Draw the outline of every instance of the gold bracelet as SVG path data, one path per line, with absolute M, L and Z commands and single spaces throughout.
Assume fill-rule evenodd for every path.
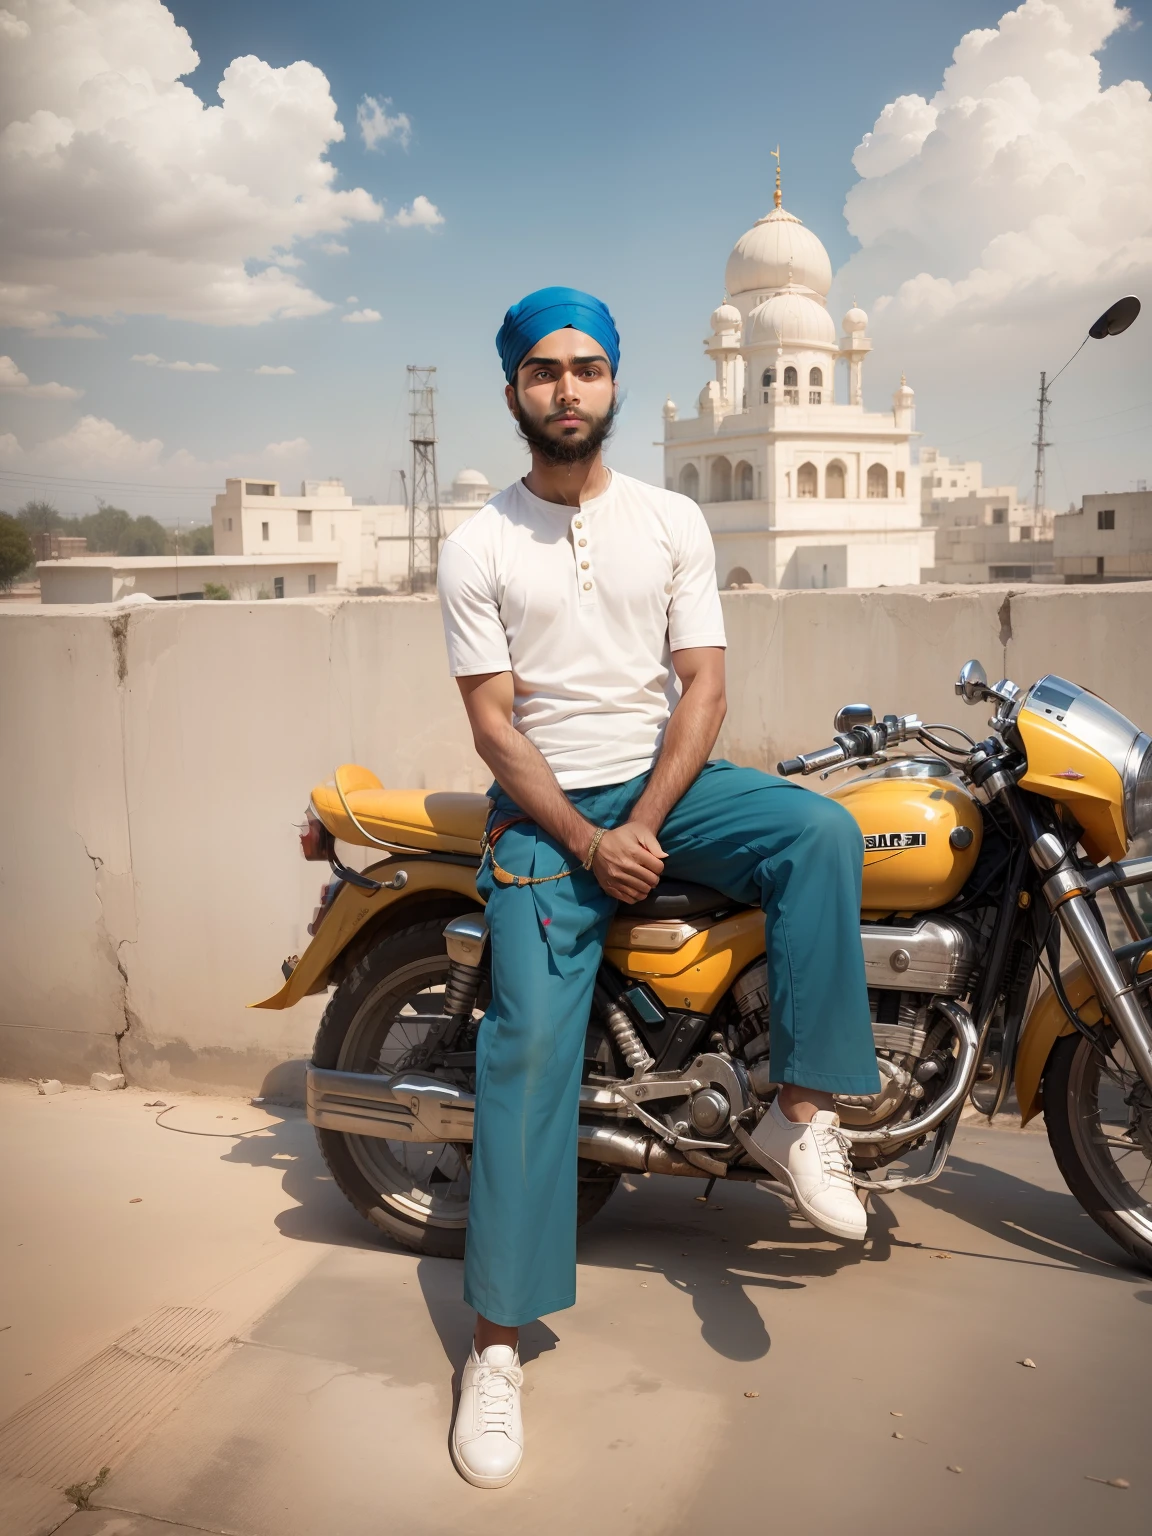
M 591 871 L 593 867 L 593 862 L 601 840 L 608 829 L 602 826 L 597 828 L 590 843 L 588 851 L 582 866 L 586 871 Z

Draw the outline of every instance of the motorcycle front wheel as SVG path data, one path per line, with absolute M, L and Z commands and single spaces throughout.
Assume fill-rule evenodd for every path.
M 1101 1050 L 1079 1033 L 1059 1038 L 1049 1057 L 1043 1083 L 1044 1114 L 1052 1153 L 1068 1186 L 1087 1214 L 1144 1269 L 1152 1272 L 1152 1096 L 1130 1064 L 1128 1057 L 1111 1028 L 1101 1034 Z
M 474 1092 L 474 1069 L 460 1041 L 452 1054 L 461 1060 L 424 1059 L 423 1043 L 430 1029 L 442 1019 L 449 964 L 441 919 L 416 924 L 381 941 L 351 970 L 332 996 L 321 1022 L 312 1055 L 315 1066 L 343 1071 L 392 1074 L 409 1068 L 426 1072 Z M 317 1129 L 320 1150 L 337 1186 L 363 1218 L 404 1246 L 423 1255 L 463 1258 L 467 1225 L 472 1143 L 412 1143 Z M 583 1225 L 607 1203 L 620 1179 L 617 1173 L 581 1160 L 578 1167 L 577 1223 Z M 477 1022 L 488 1001 L 487 983 L 482 985 L 474 1016 Z

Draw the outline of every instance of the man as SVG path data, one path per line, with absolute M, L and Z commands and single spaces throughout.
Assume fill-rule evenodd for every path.
M 756 770 L 708 760 L 725 714 L 724 634 L 711 539 L 701 511 L 691 500 L 608 470 L 601 456 L 615 413 L 619 336 L 605 304 L 578 290 L 547 287 L 512 306 L 497 337 L 509 409 L 531 453 L 531 470 L 452 533 L 440 554 L 439 583 L 451 669 L 460 687 L 478 752 L 495 776 L 490 835 L 503 828 L 479 875 L 491 939 L 492 1003 L 480 1027 L 465 1296 L 478 1318 L 450 1443 L 455 1466 L 475 1486 L 499 1487 L 513 1479 L 523 1455 L 517 1328 L 575 1302 L 576 1119 L 585 1031 L 606 931 L 618 903 L 640 901 L 664 875 L 706 884 L 766 911 L 773 1077 L 783 1084 L 769 1114 L 768 1151 L 807 1220 L 845 1240 L 863 1239 L 866 1219 L 853 1187 L 831 1095 L 879 1090 L 858 928 L 863 839 L 837 803 Z

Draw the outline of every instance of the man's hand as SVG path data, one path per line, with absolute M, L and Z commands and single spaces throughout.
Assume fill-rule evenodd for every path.
M 665 855 L 655 834 L 649 829 L 635 822 L 628 822 L 622 826 L 605 832 L 599 843 L 593 863 L 593 872 L 605 893 L 625 903 L 635 903 L 646 897 L 662 876 Z

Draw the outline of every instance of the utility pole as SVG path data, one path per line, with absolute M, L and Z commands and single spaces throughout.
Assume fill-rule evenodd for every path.
M 1036 449 L 1036 460 L 1034 480 L 1034 523 L 1038 528 L 1045 498 L 1045 449 L 1051 445 L 1045 438 L 1045 416 L 1048 403 L 1046 372 L 1041 372 L 1038 402 L 1039 410 L 1037 435 L 1033 445 Z
M 412 480 L 409 510 L 409 543 L 408 586 L 413 593 L 435 586 L 439 546 L 441 535 L 436 458 L 436 438 L 434 404 L 436 368 L 408 365 L 411 407 Z

